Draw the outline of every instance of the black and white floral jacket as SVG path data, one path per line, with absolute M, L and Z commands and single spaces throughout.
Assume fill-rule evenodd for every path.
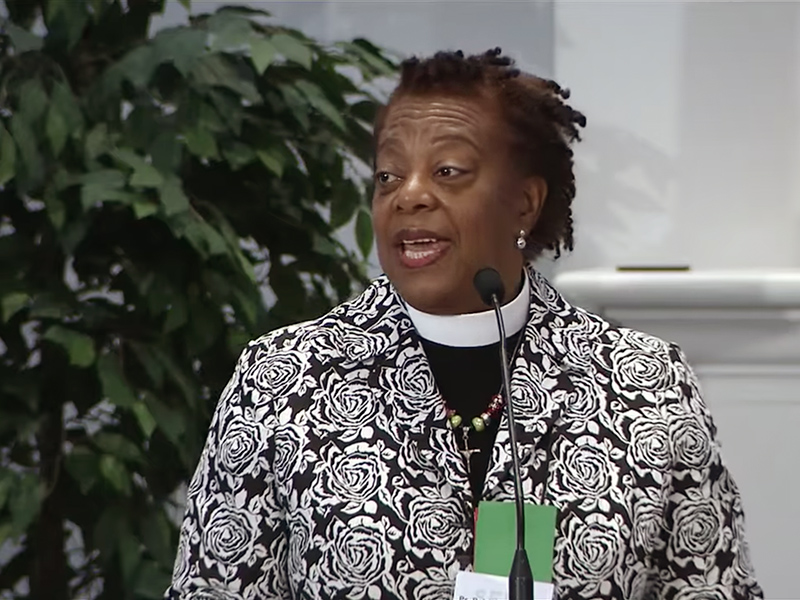
M 385 277 L 377 279 L 362 295 L 319 319 L 277 330 L 246 347 L 216 409 L 206 446 L 191 484 L 169 599 L 240 599 L 397 598 L 405 600 L 451 599 L 455 575 L 473 553 L 473 502 L 467 475 L 420 341 L 396 291 Z M 529 270 L 532 287 L 529 322 L 512 373 L 512 396 L 517 412 L 525 500 L 559 508 L 553 573 L 561 598 L 712 600 L 761 598 L 748 557 L 739 493 L 722 460 L 712 421 L 681 350 L 649 335 L 618 327 L 568 304 L 537 272 Z M 508 435 L 504 422 L 497 433 L 483 499 L 513 501 Z

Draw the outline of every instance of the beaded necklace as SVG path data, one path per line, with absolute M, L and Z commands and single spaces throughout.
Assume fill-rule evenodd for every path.
M 471 459 L 473 455 L 481 452 L 480 448 L 469 447 L 469 434 L 473 429 L 477 434 L 485 431 L 501 412 L 505 404 L 502 384 L 499 392 L 492 397 L 485 411 L 472 419 L 469 424 L 465 424 L 462 416 L 447 406 L 446 411 L 449 428 L 453 430 L 461 429 L 463 448 L 458 450 L 464 457 L 468 475 L 471 471 Z M 513 361 L 520 347 L 525 332 L 523 327 L 520 333 L 510 360 Z

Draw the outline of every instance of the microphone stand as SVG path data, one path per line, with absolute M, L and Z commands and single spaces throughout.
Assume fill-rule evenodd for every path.
M 516 548 L 509 577 L 509 600 L 533 600 L 533 577 L 525 545 L 525 522 L 523 494 L 514 412 L 510 394 L 510 372 L 505 344 L 506 339 L 504 322 L 499 299 L 497 293 L 493 293 L 491 298 L 500 334 L 500 347 L 503 388 L 507 409 L 507 415 L 513 463 L 513 476 L 515 488 L 516 520 Z

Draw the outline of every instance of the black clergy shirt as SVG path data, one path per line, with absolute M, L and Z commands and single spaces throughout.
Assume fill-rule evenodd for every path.
M 448 407 L 462 416 L 464 425 L 470 423 L 472 419 L 487 410 L 493 396 L 500 391 L 502 382 L 499 342 L 490 345 L 474 347 L 460 347 L 448 346 L 423 339 L 422 344 L 427 356 L 437 385 Z M 470 447 L 480 450 L 471 456 L 470 480 L 475 506 L 480 501 L 492 448 L 500 422 L 500 413 L 485 430 L 479 433 L 473 430 L 469 432 Z M 507 338 L 506 347 L 510 361 L 522 331 Z M 458 448 L 463 449 L 462 433 L 460 429 L 454 431 Z

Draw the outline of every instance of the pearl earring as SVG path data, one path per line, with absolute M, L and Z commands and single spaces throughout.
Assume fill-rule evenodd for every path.
M 527 243 L 526 238 L 526 234 L 525 230 L 520 230 L 519 234 L 516 240 L 516 247 L 520 250 L 526 249 Z

